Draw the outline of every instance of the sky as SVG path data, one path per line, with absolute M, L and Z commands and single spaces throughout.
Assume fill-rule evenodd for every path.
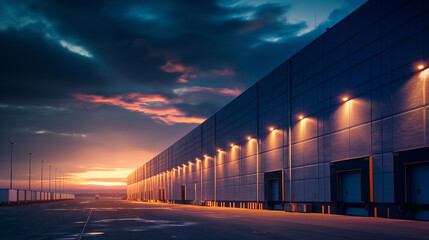
M 13 147 L 13 188 L 28 188 L 29 153 L 32 152 L 31 189 L 41 189 L 41 161 L 43 161 L 43 189 L 49 189 L 49 172 L 51 172 L 51 191 L 54 187 L 55 172 L 63 174 L 69 190 L 73 192 L 125 192 L 127 175 L 179 139 L 291 56 L 364 3 L 364 0 L 213 0 L 104 1 L 22 1 L 4 0 L 0 4 L 0 188 L 8 187 L 10 175 L 11 142 L 17 142 Z

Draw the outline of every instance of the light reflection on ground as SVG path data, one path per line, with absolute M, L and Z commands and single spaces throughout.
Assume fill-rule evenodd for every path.
M 103 232 L 88 232 L 90 233 L 85 233 L 85 235 L 90 235 L 88 236 L 93 235 L 101 235 L 105 233 Z
M 98 228 L 97 231 L 104 232 L 109 231 L 115 225 L 113 224 L 109 225 L 108 223 L 121 222 L 127 222 L 127 226 L 119 229 L 116 227 L 115 231 L 138 232 L 142 231 L 146 231 L 158 229 L 164 229 L 174 227 L 184 227 L 191 226 L 197 224 L 194 222 L 178 221 L 160 220 L 139 218 L 138 216 L 133 218 L 110 218 L 90 221 L 90 225 Z M 82 222 L 74 222 L 80 224 L 84 222 Z

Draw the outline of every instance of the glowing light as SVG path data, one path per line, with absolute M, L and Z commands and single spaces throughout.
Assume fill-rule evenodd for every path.
M 218 149 L 218 152 L 221 153 L 223 151 L 220 149 Z
M 235 145 L 233 144 L 229 145 L 232 147 L 235 147 Z
M 421 64 L 420 65 L 419 64 L 417 68 L 420 70 L 424 69 L 425 66 Z
M 196 161 L 202 161 L 198 158 L 195 158 Z
M 192 164 L 192 162 L 190 161 L 187 162 L 190 164 Z
M 81 184 L 86 185 L 91 185 L 108 186 L 126 186 L 126 183 L 118 182 L 99 182 L 93 181 L 95 182 L 85 182 Z
M 248 140 L 252 140 L 252 137 L 248 136 L 250 137 L 247 137 Z
M 204 158 L 208 158 L 208 157 L 205 153 Z
M 304 117 L 305 116 L 301 115 L 298 117 L 300 120 L 304 119 Z
M 349 98 L 348 97 L 344 97 L 341 99 L 345 102 L 349 100 Z
M 103 232 L 90 232 L 85 234 L 92 235 L 101 235 L 105 233 Z
M 274 127 L 270 127 L 269 129 L 271 132 L 275 130 L 275 128 Z

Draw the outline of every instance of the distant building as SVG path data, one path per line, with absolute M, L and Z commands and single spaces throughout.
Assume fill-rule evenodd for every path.
M 128 176 L 127 197 L 131 200 L 150 200 L 234 207 L 296 210 L 305 211 L 311 207 L 313 212 L 411 219 L 429 219 L 429 69 L 429 1 L 419 0 L 373 0 L 365 4 L 296 54 L 181 139 Z

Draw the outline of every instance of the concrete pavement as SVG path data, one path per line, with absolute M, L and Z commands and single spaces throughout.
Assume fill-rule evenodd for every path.
M 70 201 L 17 207 L 0 207 L 0 217 L 2 221 L 0 225 L 0 239 L 217 239 L 355 239 L 429 239 L 429 222 L 387 219 L 314 214 L 290 213 L 277 211 L 217 208 L 183 205 L 131 202 L 116 200 L 99 200 L 78 199 Z

